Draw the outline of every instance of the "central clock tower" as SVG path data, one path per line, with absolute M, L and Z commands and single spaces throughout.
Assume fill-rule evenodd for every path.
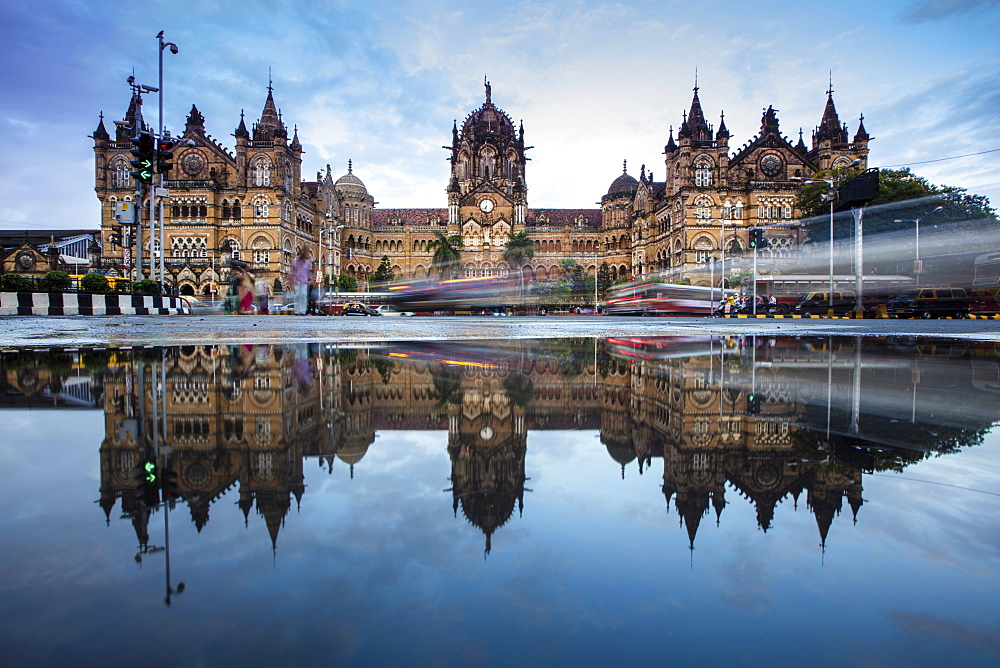
M 463 253 L 478 256 L 476 260 L 498 260 L 512 231 L 523 230 L 527 206 L 525 178 L 525 150 L 523 123 L 516 130 L 509 116 L 492 102 L 490 83 L 484 80 L 485 103 L 466 117 L 461 130 L 453 124 L 453 141 L 450 150 L 451 177 L 448 188 L 449 228 L 460 233 L 465 243 Z

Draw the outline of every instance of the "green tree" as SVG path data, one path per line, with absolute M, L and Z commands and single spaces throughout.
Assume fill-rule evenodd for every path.
M 517 267 L 520 276 L 521 292 L 523 295 L 523 267 L 524 263 L 534 258 L 534 244 L 529 237 L 526 231 L 519 231 L 510 236 L 505 246 L 503 253 L 503 260 L 511 267 Z
M 356 292 L 358 288 L 358 285 L 355 277 L 347 274 L 342 274 L 337 277 L 337 282 L 338 290 L 342 292 Z
M 603 262 L 600 266 L 597 277 L 597 284 L 599 296 L 600 299 L 605 299 L 607 291 L 611 288 L 612 282 L 610 268 L 607 262 Z
M 912 229 L 912 221 L 922 217 L 940 206 L 942 210 L 936 213 L 932 223 L 937 225 L 984 220 L 996 221 L 996 212 L 987 197 L 968 193 L 966 189 L 952 186 L 938 186 L 915 174 L 909 168 L 897 169 L 879 169 L 879 195 L 866 206 L 864 229 L 866 234 Z M 810 240 L 815 242 L 828 241 L 830 201 L 823 198 L 828 195 L 829 184 L 820 181 L 805 186 L 799 193 L 797 203 L 802 213 L 804 223 L 808 227 Z M 859 169 L 845 170 L 822 170 L 815 177 L 833 179 L 838 188 L 860 173 Z M 840 239 L 853 233 L 853 219 L 850 213 L 834 213 L 835 236 Z
M 428 243 L 428 248 L 433 250 L 431 266 L 439 271 L 441 278 L 450 277 L 450 273 L 458 269 L 462 248 L 464 244 L 461 235 L 446 236 L 442 233 L 435 231 L 435 238 Z
M 387 255 L 384 255 L 381 259 L 380 263 L 372 277 L 372 283 L 379 284 L 390 282 L 395 279 L 394 275 L 391 268 L 389 259 Z

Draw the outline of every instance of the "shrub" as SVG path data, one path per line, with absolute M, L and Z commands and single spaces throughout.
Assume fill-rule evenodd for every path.
M 29 290 L 31 281 L 15 273 L 8 273 L 0 277 L 0 290 L 13 292 Z
M 103 275 L 93 272 L 85 275 L 80 282 L 80 287 L 82 291 L 95 294 L 104 294 L 108 292 L 109 288 L 109 280 Z
M 38 289 L 44 292 L 62 292 L 68 290 L 71 284 L 70 276 L 66 272 L 55 270 L 46 273 L 44 277 L 38 282 Z
M 146 279 L 133 283 L 132 292 L 135 294 L 151 296 L 157 296 L 162 294 L 160 284 L 152 279 L 147 279 Z

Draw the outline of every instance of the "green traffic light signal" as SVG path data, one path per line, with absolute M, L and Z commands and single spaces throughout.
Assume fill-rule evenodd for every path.
M 132 178 L 139 182 L 147 184 L 152 183 L 155 152 L 155 142 L 151 133 L 146 132 L 142 132 L 136 137 L 131 138 L 131 142 L 135 145 L 129 152 L 136 158 L 129 162 L 135 168 L 131 173 Z
M 143 465 L 143 480 L 147 483 L 155 483 L 157 479 L 157 470 L 156 463 L 151 460 L 147 460 Z

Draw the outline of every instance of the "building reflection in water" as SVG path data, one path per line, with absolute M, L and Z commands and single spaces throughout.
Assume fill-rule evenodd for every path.
M 65 408 L 103 407 L 106 427 L 100 450 L 100 504 L 109 523 L 118 504 L 121 517 L 132 522 L 141 551 L 149 549 L 149 523 L 155 512 L 167 514 L 180 500 L 199 531 L 209 525 L 211 505 L 234 494 L 249 526 L 252 511 L 263 520 L 273 548 L 292 504 L 301 505 L 305 491 L 304 461 L 312 458 L 329 475 L 338 459 L 354 475 L 379 432 L 394 430 L 447 431 L 452 507 L 483 533 L 487 554 L 497 531 L 525 506 L 527 433 L 569 429 L 597 431 L 614 467 L 644 475 L 661 464 L 666 507 L 679 516 L 693 549 L 700 524 L 709 516 L 719 523 L 728 502 L 752 503 L 760 529 L 771 528 L 779 502 L 803 503 L 815 517 L 821 544 L 846 503 L 855 522 L 862 504 L 863 474 L 902 468 L 927 456 L 978 444 L 1000 412 L 1000 347 L 984 342 L 833 337 L 809 338 L 709 338 L 579 339 L 390 344 L 382 345 L 196 346 L 176 348 L 4 353 L 2 357 L 2 407 Z M 156 483 L 146 482 L 151 466 Z

